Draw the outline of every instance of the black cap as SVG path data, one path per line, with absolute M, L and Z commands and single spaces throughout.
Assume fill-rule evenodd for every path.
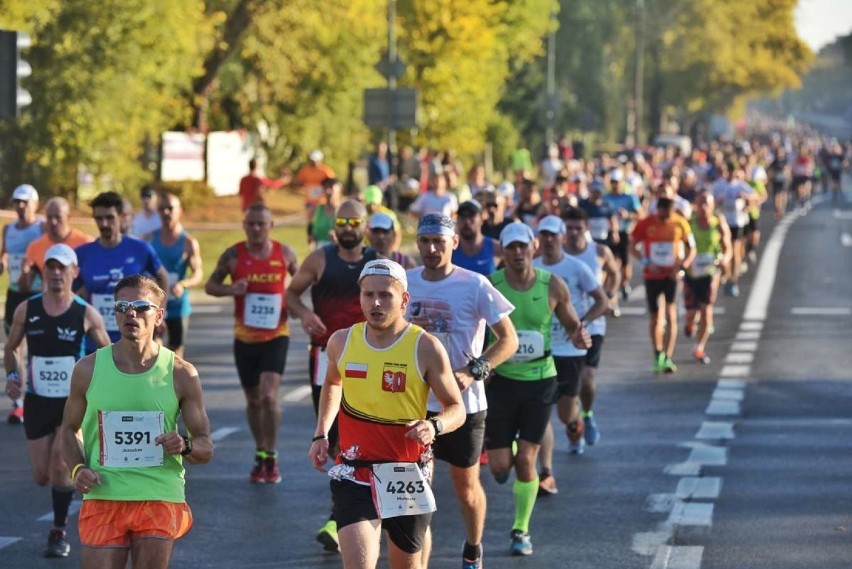
M 141 189 L 140 193 L 140 197 L 152 197 L 155 193 L 154 189 L 151 185 L 146 185 Z
M 481 213 L 482 209 L 481 205 L 478 201 L 474 200 L 467 200 L 460 205 L 458 209 L 458 215 L 473 215 Z

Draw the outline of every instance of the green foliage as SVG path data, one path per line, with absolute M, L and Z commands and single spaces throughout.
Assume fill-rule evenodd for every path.
M 203 181 L 183 181 L 181 182 L 160 182 L 156 187 L 157 191 L 172 193 L 179 199 L 184 210 L 190 212 L 195 208 L 202 207 L 210 204 L 215 199 L 215 192 L 213 188 Z

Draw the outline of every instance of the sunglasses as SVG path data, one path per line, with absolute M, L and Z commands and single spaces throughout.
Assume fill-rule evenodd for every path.
M 121 300 L 114 303 L 114 308 L 116 312 L 123 313 L 128 313 L 131 309 L 138 314 L 143 314 L 147 312 L 151 309 L 158 310 L 159 306 L 148 301 L 144 300 L 129 301 Z
M 339 217 L 335 219 L 335 225 L 340 228 L 347 226 L 354 228 L 358 228 L 363 222 L 362 218 L 358 217 Z

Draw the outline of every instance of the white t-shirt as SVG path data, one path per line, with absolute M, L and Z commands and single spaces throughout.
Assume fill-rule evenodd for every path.
M 747 201 L 742 197 L 752 193 L 753 189 L 746 183 L 739 180 L 732 182 L 722 179 L 716 181 L 712 187 L 712 192 L 720 210 L 724 213 L 727 222 L 730 227 L 737 228 L 746 226 L 748 224 Z
M 411 298 L 406 314 L 407 320 L 423 328 L 440 340 L 448 352 L 452 368 L 457 369 L 465 366 L 470 358 L 481 355 L 484 342 L 486 325 L 494 325 L 511 313 L 514 307 L 484 276 L 456 266 L 449 276 L 440 281 L 427 281 L 422 277 L 423 267 L 407 270 L 408 288 Z M 474 381 L 469 388 L 461 393 L 467 414 L 474 413 L 487 409 L 484 386 L 482 381 Z M 441 411 L 441 405 L 431 393 L 427 409 L 431 411 Z
M 149 216 L 145 214 L 146 213 L 141 211 L 134 214 L 131 225 L 130 232 L 131 235 L 141 238 L 162 228 L 162 219 L 158 213 L 154 213 Z
M 586 264 L 596 277 L 599 285 L 603 286 L 600 263 L 597 251 L 597 244 L 590 239 L 587 239 L 587 245 L 584 251 L 576 255 L 566 252 L 565 254 L 570 255 L 574 258 Z M 606 333 L 606 316 L 601 316 L 589 323 L 587 328 L 590 335 L 594 336 L 599 335 L 604 336 Z M 578 316 L 583 316 L 583 314 L 578 314 Z
M 437 213 L 449 216 L 451 217 L 458 209 L 458 202 L 456 196 L 451 193 L 439 196 L 430 191 L 419 195 L 414 201 L 409 208 L 411 212 L 423 215 L 431 213 Z
M 675 210 L 681 212 L 682 216 L 688 220 L 691 219 L 693 211 L 692 205 L 686 199 L 679 195 L 675 195 L 673 199 Z M 649 205 L 648 215 L 656 214 L 658 206 L 658 198 L 653 198 Z
M 570 255 L 565 254 L 560 262 L 554 265 L 545 265 L 540 257 L 533 260 L 533 265 L 562 278 L 568 286 L 571 297 L 571 302 L 578 317 L 582 317 L 595 302 L 589 294 L 597 289 L 599 285 L 596 276 L 586 264 Z M 581 356 L 586 354 L 587 350 L 576 348 L 567 336 L 564 328 L 554 313 L 551 326 L 551 353 L 555 356 Z

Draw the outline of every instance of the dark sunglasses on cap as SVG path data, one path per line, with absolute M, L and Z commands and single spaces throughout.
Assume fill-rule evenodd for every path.
M 147 312 L 151 309 L 157 310 L 159 307 L 158 305 L 145 300 L 127 301 L 121 300 L 114 303 L 114 308 L 116 312 L 122 313 L 126 313 L 133 309 L 138 314 L 143 314 Z
M 338 227 L 344 227 L 348 225 L 353 228 L 357 228 L 363 223 L 363 219 L 359 217 L 339 217 L 335 219 L 335 225 Z

